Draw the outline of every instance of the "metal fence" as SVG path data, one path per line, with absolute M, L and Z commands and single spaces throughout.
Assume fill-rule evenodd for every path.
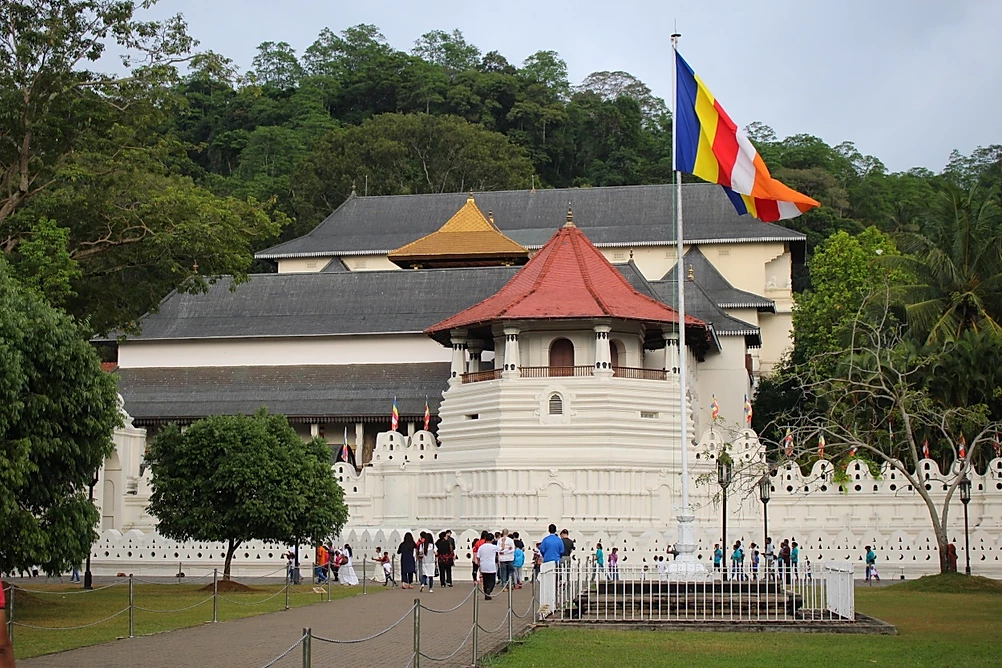
M 541 574 L 541 614 L 555 621 L 718 622 L 820 622 L 850 622 L 855 621 L 853 568 L 851 563 L 826 562 L 817 574 L 807 569 L 759 572 L 737 568 L 727 572 L 719 570 L 698 578 L 664 569 L 636 566 L 608 569 L 593 562 L 566 564 L 546 564 Z

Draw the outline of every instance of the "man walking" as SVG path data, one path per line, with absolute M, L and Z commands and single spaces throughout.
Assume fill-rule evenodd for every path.
M 507 586 L 514 586 L 514 567 L 515 547 L 514 540 L 509 535 L 508 529 L 504 529 L 498 545 L 499 581 L 502 587 Z
M 539 550 L 542 556 L 543 563 L 554 562 L 560 562 L 564 552 L 564 545 L 562 539 L 556 535 L 557 530 L 556 525 L 550 524 L 548 528 L 549 533 L 541 542 L 539 546 Z

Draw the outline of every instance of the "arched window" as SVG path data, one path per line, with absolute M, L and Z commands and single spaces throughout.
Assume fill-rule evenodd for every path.
M 574 345 L 566 338 L 556 339 L 551 345 L 549 353 L 549 376 L 572 376 L 574 364 Z
M 548 403 L 548 413 L 551 415 L 563 415 L 563 402 L 561 396 L 557 393 L 555 393 L 550 396 Z

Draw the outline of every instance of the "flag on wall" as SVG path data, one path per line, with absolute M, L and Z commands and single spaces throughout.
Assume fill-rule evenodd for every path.
M 928 439 L 924 439 L 922 446 L 922 452 L 923 458 L 928 459 L 930 458 L 930 450 L 929 446 Z
M 996 457 L 1002 456 L 1002 441 L 998 432 L 996 432 L 995 437 L 993 442 L 993 446 L 995 451 Z
M 709 182 L 721 185 L 740 215 L 747 213 L 765 222 L 771 222 L 795 217 L 819 205 L 817 201 L 792 189 L 772 178 L 764 162 L 744 132 L 734 123 L 702 81 L 680 55 L 676 53 L 676 103 L 675 168 L 679 171 L 693 174 Z
M 711 419 L 716 420 L 719 416 L 719 405 L 714 395 L 712 398 L 711 407 Z
M 966 459 L 967 452 L 966 451 L 966 439 L 962 433 L 959 438 L 959 456 L 961 460 Z
M 824 434 L 820 434 L 818 442 L 818 455 L 819 459 L 824 459 L 824 454 L 826 442 L 825 439 Z
M 430 421 L 431 417 L 430 410 L 428 402 L 428 398 L 426 395 L 426 400 L 424 414 L 424 430 L 428 431 L 430 427 Z
M 753 416 L 753 412 L 752 405 L 747 395 L 744 395 L 744 411 L 746 423 L 749 426 L 751 426 Z
M 396 431 L 399 426 L 399 413 L 397 405 L 397 400 L 394 396 L 392 407 L 391 420 L 391 430 Z
M 341 461 L 348 463 L 349 461 L 349 450 L 347 442 L 347 427 L 345 427 L 344 432 L 343 443 L 341 451 Z
M 785 435 L 784 440 L 786 456 L 791 458 L 793 454 L 793 437 L 790 429 L 788 428 Z
M 849 457 L 855 457 L 859 448 L 856 446 L 854 446 L 850 449 L 849 453 Z

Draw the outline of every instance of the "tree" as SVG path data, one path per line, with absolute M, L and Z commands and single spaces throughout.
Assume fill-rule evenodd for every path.
M 35 291 L 24 288 L 13 280 L 4 260 L 0 259 L 0 536 L 0 572 L 9 573 L 39 565 L 51 575 L 83 562 L 97 536 L 98 512 L 88 498 L 88 489 L 98 468 L 113 450 L 112 433 L 121 421 L 114 377 L 104 373 L 86 332 L 66 314 L 48 305 Z
M 888 293 L 874 295 L 874 300 L 883 306 L 881 319 L 856 318 L 848 347 L 833 354 L 839 360 L 832 373 L 830 364 L 812 365 L 799 376 L 804 392 L 816 399 L 803 410 L 794 410 L 779 418 L 776 424 L 788 426 L 794 442 L 801 445 L 788 455 L 804 463 L 817 455 L 816 443 L 822 434 L 827 442 L 825 452 L 840 475 L 852 458 L 859 457 L 894 471 L 919 495 L 927 509 L 940 554 L 941 572 L 948 572 L 948 524 L 951 501 L 962 479 L 970 470 L 980 450 L 991 442 L 1001 424 L 989 418 L 985 405 L 950 406 L 938 401 L 921 382 L 923 370 L 934 360 L 917 354 L 901 334 L 903 330 L 888 319 Z M 951 465 L 944 479 L 931 479 L 920 470 L 923 441 L 931 440 Z M 933 485 L 947 492 L 941 502 L 932 497 Z M 785 446 L 773 442 L 774 451 L 780 454 Z
M 468 43 L 460 30 L 456 29 L 451 34 L 441 30 L 431 31 L 422 35 L 415 43 L 412 53 L 426 61 L 445 69 L 454 74 L 464 70 L 476 68 L 480 60 L 481 54 L 479 49 L 474 45 Z
M 362 184 L 368 178 L 368 194 L 400 194 L 454 192 L 523 188 L 530 182 L 532 167 L 523 150 L 499 133 L 489 131 L 455 117 L 420 114 L 382 114 L 353 127 L 330 133 L 302 163 L 294 180 L 299 185 L 296 194 L 296 206 L 300 225 L 315 225 L 348 197 L 354 184 Z
M 892 260 L 894 265 L 910 269 L 916 280 L 898 289 L 907 304 L 908 321 L 915 336 L 930 343 L 954 341 L 966 331 L 988 331 L 1002 337 L 1002 208 L 997 200 L 997 191 L 982 197 L 977 187 L 965 192 L 948 185 L 928 212 L 920 233 L 903 232 L 896 237 L 899 246 L 905 254 Z
M 635 100 L 639 104 L 645 124 L 650 124 L 669 113 L 665 101 L 661 98 L 654 96 L 649 87 L 630 73 L 623 71 L 600 71 L 589 74 L 576 89 L 580 91 L 592 91 L 599 95 L 603 100 L 610 101 L 622 96 Z
M 349 518 L 342 491 L 331 469 L 331 452 L 323 439 L 315 438 L 305 443 L 282 415 L 270 415 L 263 409 L 252 416 L 213 416 L 197 421 L 182 433 L 177 425 L 169 425 L 151 441 L 148 457 L 152 471 L 149 513 L 157 518 L 159 534 L 177 540 L 221 541 L 227 543 L 223 578 L 229 580 L 233 553 L 244 541 L 256 539 L 292 544 L 324 541 L 339 533 Z
M 4 37 L 0 41 L 0 245 L 8 254 L 21 239 L 3 228 L 4 221 L 34 196 L 48 189 L 55 181 L 54 171 L 77 147 L 80 140 L 114 126 L 120 115 L 129 115 L 155 92 L 157 87 L 174 76 L 173 64 L 184 60 L 193 42 L 180 15 L 162 22 L 135 21 L 136 3 L 124 0 L 8 0 L 0 4 L 0 25 L 4 26 Z M 90 72 L 81 68 L 99 59 L 111 43 L 122 50 L 125 65 L 138 64 L 129 76 L 117 77 Z M 146 0 L 144 7 L 154 4 L 156 0 Z
M 300 79 L 303 75 L 303 70 L 296 55 L 294 50 L 288 43 L 283 41 L 278 43 L 267 41 L 257 47 L 258 52 L 253 61 L 253 75 L 255 80 L 262 85 L 274 87 L 283 90 L 293 88 L 298 85 Z

